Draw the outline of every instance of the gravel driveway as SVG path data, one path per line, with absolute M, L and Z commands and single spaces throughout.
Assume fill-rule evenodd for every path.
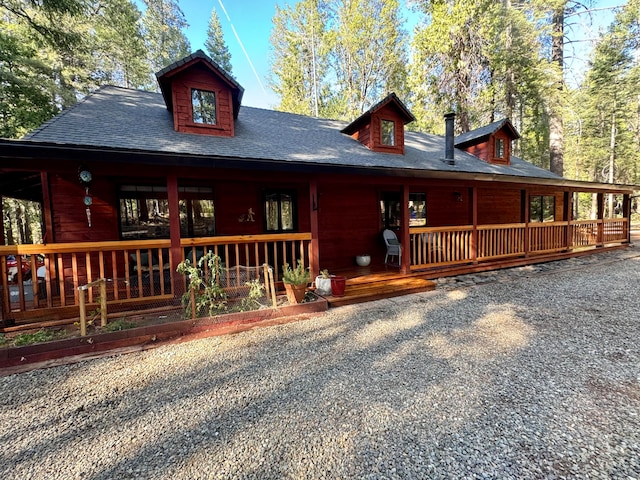
M 514 278 L 507 274 L 497 274 L 494 281 L 464 288 L 441 288 L 436 291 L 335 309 L 309 320 L 229 336 L 209 338 L 147 351 L 0 378 L 0 479 L 54 479 L 347 478 L 640 479 L 640 307 L 637 294 L 640 283 L 640 252 L 634 248 L 603 254 L 599 263 Z

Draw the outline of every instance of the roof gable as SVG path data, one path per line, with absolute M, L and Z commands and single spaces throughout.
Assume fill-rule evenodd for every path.
M 416 119 L 407 108 L 393 92 L 341 130 L 341 132 L 351 136 L 371 150 L 384 153 L 404 154 L 404 125 Z
M 173 79 L 179 74 L 185 71 L 199 66 L 203 67 L 225 84 L 231 92 L 233 103 L 233 118 L 237 119 L 239 112 L 244 89 L 237 81 L 201 50 L 198 50 L 190 55 L 179 60 L 157 72 L 156 75 L 167 109 L 172 113 L 174 108 L 173 101 L 172 87 Z
M 519 134 L 508 118 L 505 118 L 474 130 L 461 134 L 455 138 L 455 147 L 463 147 L 468 144 L 477 143 L 485 139 L 490 135 L 495 133 L 500 130 L 504 129 L 506 133 L 510 136 L 511 140 L 520 138 Z
M 508 119 L 504 119 L 463 134 L 455 138 L 454 143 L 456 147 L 474 155 L 486 162 L 492 164 L 511 165 L 511 141 L 520 137 L 518 133 Z

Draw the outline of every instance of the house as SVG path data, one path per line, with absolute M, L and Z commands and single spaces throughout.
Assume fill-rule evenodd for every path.
M 511 142 L 519 136 L 508 118 L 454 138 L 452 114 L 446 115 L 446 137 L 407 131 L 413 115 L 396 95 L 390 94 L 351 123 L 241 106 L 243 88 L 200 50 L 157 73 L 161 93 L 104 86 L 20 140 L 0 140 L 0 195 L 37 201 L 42 205 L 44 244 L 0 247 L 0 260 L 4 266 L 9 255 L 34 263 L 36 254 L 45 257 L 42 278 L 12 300 L 7 278 L 3 278 L 3 315 L 77 306 L 78 287 L 102 277 L 123 280 L 109 295 L 110 301 L 133 302 L 148 299 L 174 299 L 181 289 L 175 266 L 186 257 L 197 259 L 206 251 L 215 251 L 228 266 L 271 264 L 279 277 L 282 264 L 302 259 L 315 274 L 321 268 L 346 271 L 354 266 L 354 258 L 367 252 L 372 258 L 371 268 L 394 269 L 400 274 L 443 275 L 561 258 L 628 244 L 631 186 L 602 184 L 567 180 L 512 155 Z M 381 233 L 386 229 L 395 231 L 403 249 L 398 266 L 383 265 L 386 252 Z M 597 218 L 578 218 L 576 209 L 584 203 L 596 205 Z M 612 199 L 622 207 L 613 212 L 606 199 Z

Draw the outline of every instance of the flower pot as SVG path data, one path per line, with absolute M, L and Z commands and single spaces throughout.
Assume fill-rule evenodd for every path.
M 333 296 L 344 296 L 345 292 L 346 282 L 346 277 L 342 276 L 332 276 L 330 280 L 331 280 L 331 290 Z
M 315 280 L 316 292 L 321 295 L 332 295 L 331 281 L 331 277 L 317 276 Z
M 362 267 L 369 266 L 371 262 L 371 258 L 370 255 L 359 255 L 355 257 L 356 263 L 357 265 Z
M 287 298 L 290 304 L 296 304 L 301 303 L 305 296 L 306 288 L 306 284 L 302 284 L 296 285 L 284 283 Z

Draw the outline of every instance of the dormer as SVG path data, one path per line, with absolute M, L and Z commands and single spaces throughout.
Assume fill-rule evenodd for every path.
M 244 90 L 236 81 L 202 51 L 202 49 L 162 69 L 156 75 L 167 109 L 173 114 L 174 129 L 179 132 L 223 136 L 234 136 L 234 123 L 238 115 Z
M 416 119 L 395 94 L 391 93 L 385 98 L 340 131 L 349 135 L 373 151 L 387 153 L 404 154 L 404 126 Z
M 472 131 L 467 132 L 455 138 L 455 147 L 459 148 L 476 156 L 489 164 L 510 165 L 511 151 L 511 144 L 513 140 L 520 138 L 520 136 L 511 123 L 509 119 L 504 119 Z

